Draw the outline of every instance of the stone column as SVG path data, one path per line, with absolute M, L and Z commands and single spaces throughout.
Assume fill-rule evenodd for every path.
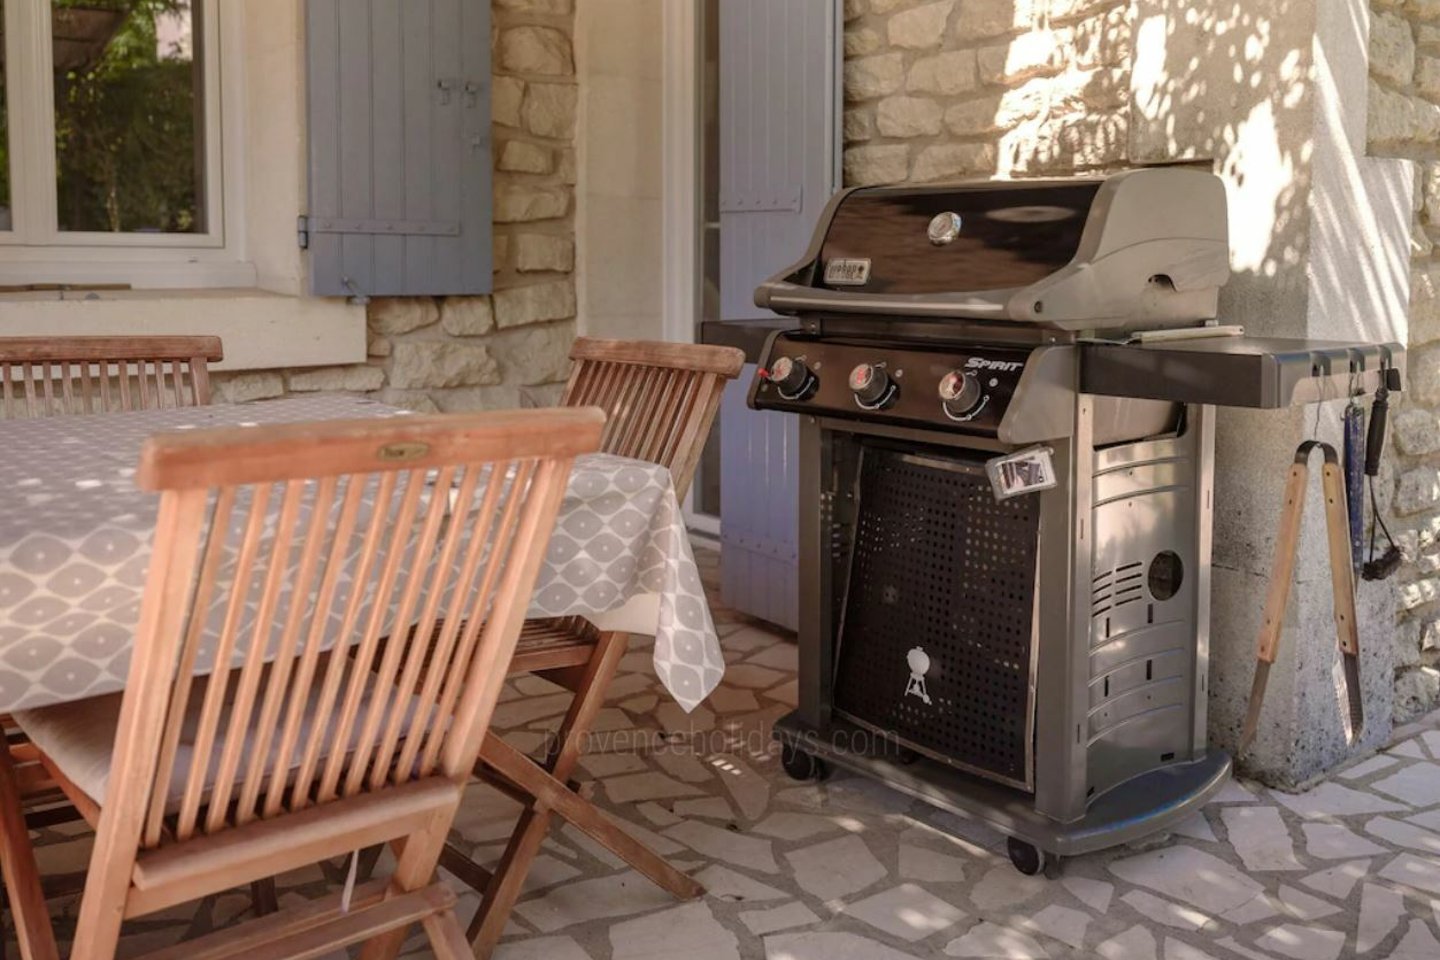
M 1240 5 L 1210 0 L 1138 0 L 1132 65 L 1131 159 L 1140 163 L 1194 159 L 1213 164 L 1229 186 L 1233 277 L 1221 299 L 1222 318 L 1260 336 L 1406 341 L 1412 177 L 1407 161 L 1367 157 L 1366 114 L 1368 11 L 1365 0 L 1321 0 L 1308 6 L 1265 0 Z M 1329 402 L 1319 410 L 1222 411 L 1218 423 L 1211 655 L 1211 743 L 1233 750 L 1244 714 L 1253 672 L 1254 650 L 1274 550 L 1282 488 L 1296 445 L 1312 436 L 1340 445 L 1342 402 Z M 1255 749 L 1243 767 L 1271 783 L 1300 784 L 1346 758 L 1344 695 L 1335 638 L 1323 514 L 1316 475 L 1308 496 L 1295 583 Z M 1382 745 L 1389 736 L 1393 701 L 1395 584 L 1365 584 L 1358 591 L 1367 724 L 1357 750 Z

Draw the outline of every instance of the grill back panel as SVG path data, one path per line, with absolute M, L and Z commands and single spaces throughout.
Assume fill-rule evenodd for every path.
M 933 758 L 1027 790 L 1033 788 L 1032 741 L 1035 577 L 1039 524 L 1039 498 L 1027 495 L 997 504 L 980 460 L 910 454 L 867 444 L 859 471 L 858 513 L 836 664 L 834 707 L 840 713 Z

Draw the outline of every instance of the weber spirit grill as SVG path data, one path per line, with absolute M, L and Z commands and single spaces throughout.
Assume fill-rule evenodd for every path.
M 776 725 L 786 769 L 794 776 L 816 776 L 827 762 L 853 768 L 943 808 L 981 817 L 1009 835 L 1016 866 L 1034 873 L 1049 855 L 1081 854 L 1167 828 L 1200 807 L 1229 777 L 1230 758 L 1205 742 L 1215 404 L 1277 407 L 1368 392 L 1399 374 L 1400 346 L 1249 338 L 1216 324 L 1218 292 L 1229 276 L 1224 185 L 1209 173 L 1170 168 L 1138 170 L 1099 179 L 846 190 L 830 201 L 804 259 L 757 289 L 756 304 L 796 318 L 796 328 L 770 337 L 749 395 L 752 407 L 800 414 L 800 695 L 798 709 Z

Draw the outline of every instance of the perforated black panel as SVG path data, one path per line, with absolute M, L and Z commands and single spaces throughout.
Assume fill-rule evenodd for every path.
M 1022 787 L 1030 782 L 1027 721 L 1033 706 L 1029 692 L 1039 507 L 1036 494 L 997 503 L 980 461 L 918 456 L 873 446 L 865 450 L 859 480 L 859 512 L 837 662 L 834 708 L 858 722 L 894 735 L 904 744 L 943 761 Z

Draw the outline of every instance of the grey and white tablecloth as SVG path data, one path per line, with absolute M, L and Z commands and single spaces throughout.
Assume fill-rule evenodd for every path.
M 135 489 L 133 477 L 143 439 L 160 431 L 403 414 L 399 410 L 359 397 L 321 396 L 253 404 L 0 422 L 0 713 L 76 700 L 123 689 L 150 553 L 158 496 Z M 724 664 L 667 469 L 643 462 L 599 454 L 577 459 L 528 614 L 532 617 L 579 615 L 599 618 L 608 611 L 658 608 L 654 662 L 659 677 L 683 708 L 692 709 L 719 683 Z

